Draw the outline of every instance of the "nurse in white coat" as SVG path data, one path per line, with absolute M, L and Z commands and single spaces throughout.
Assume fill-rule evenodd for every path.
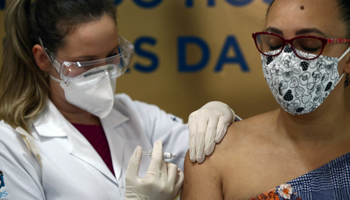
M 187 125 L 174 115 L 168 114 L 153 105 L 131 100 L 126 94 L 114 94 L 117 77 L 124 73 L 132 57 L 133 45 L 118 35 L 116 23 L 116 10 L 111 0 L 64 0 L 56 1 L 38 0 L 34 7 L 29 0 L 12 0 L 7 9 L 5 23 L 6 39 L 2 66 L 0 72 L 0 116 L 3 120 L 0 125 L 0 200 L 7 199 L 49 199 L 173 199 L 181 188 L 183 180 L 183 158 L 190 145 L 191 159 L 203 163 L 205 155 L 212 154 L 215 144 L 222 139 L 227 127 L 234 118 L 234 113 L 227 105 L 219 102 L 210 102 L 190 116 L 190 138 Z M 166 162 L 162 159 L 163 151 L 173 153 L 179 157 Z M 153 147 L 152 158 L 141 156 L 141 150 L 150 151 Z

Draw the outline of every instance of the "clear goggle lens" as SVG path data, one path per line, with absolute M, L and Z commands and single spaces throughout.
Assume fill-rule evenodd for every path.
M 111 79 L 119 77 L 118 76 L 118 74 L 123 74 L 120 72 L 118 72 L 118 66 L 112 64 L 108 64 L 100 67 L 93 68 L 77 76 L 67 78 L 67 82 L 77 85 L 83 84 L 84 86 L 87 82 L 88 84 L 86 85 L 93 85 L 98 83 L 104 75 L 108 75 Z
M 119 54 L 105 59 L 93 61 L 81 62 L 71 62 L 65 61 L 61 64 L 60 68 L 61 70 L 60 75 L 61 73 L 61 78 L 65 81 L 69 81 L 73 78 L 83 75 L 85 77 L 102 72 L 106 70 L 115 72 L 114 77 L 118 77 L 124 73 L 127 69 L 129 63 L 126 63 L 122 61 L 123 59 L 123 55 Z M 115 68 L 112 71 L 111 68 Z
M 132 59 L 133 55 L 134 46 L 128 41 L 123 38 L 124 37 L 119 36 L 119 43 L 118 54 L 113 56 L 102 59 L 89 61 L 77 62 L 63 61 L 63 62 L 56 58 L 54 58 L 54 54 L 50 53 L 50 57 L 53 62 L 54 66 L 60 75 L 61 79 L 67 82 L 71 82 L 77 77 L 83 77 L 87 78 L 89 76 L 93 74 L 98 74 L 102 72 L 108 72 L 111 77 L 118 77 L 123 74 L 127 70 L 130 63 Z

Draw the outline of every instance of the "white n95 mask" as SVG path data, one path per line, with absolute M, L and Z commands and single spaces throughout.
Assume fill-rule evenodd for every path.
M 60 85 L 64 91 L 66 99 L 68 102 L 100 118 L 106 117 L 111 111 L 113 107 L 114 101 L 114 96 L 116 85 L 117 71 L 116 73 L 117 67 L 111 64 L 110 65 L 100 66 L 102 67 L 93 68 L 73 78 L 68 82 L 63 81 L 51 76 L 52 79 L 60 83 Z
M 119 41 L 118 54 L 113 55 L 102 59 L 87 61 L 79 61 L 77 62 L 65 61 L 58 58 L 44 46 L 40 37 L 39 41 L 51 63 L 56 70 L 60 77 L 60 79 L 51 76 L 52 79 L 59 82 L 65 93 L 66 100 L 70 103 L 91 113 L 101 118 L 106 117 L 112 109 L 114 101 L 114 95 L 116 84 L 116 78 L 125 73 L 133 57 L 134 47 L 131 43 L 119 35 L 118 39 Z
M 277 56 L 266 56 L 261 53 L 263 72 L 267 83 L 273 95 L 282 108 L 287 112 L 293 115 L 298 115 L 307 114 L 313 111 L 320 106 L 342 78 L 344 74 L 339 78 L 338 66 L 338 62 L 350 51 L 350 47 L 339 59 L 335 57 L 328 57 L 320 55 L 318 58 L 311 60 L 307 60 L 301 59 L 295 55 L 290 46 L 286 45 L 283 51 Z M 305 55 L 302 57 L 311 58 L 316 56 L 314 55 L 307 56 L 308 54 L 301 52 L 297 52 Z M 274 52 L 266 53 L 267 54 L 274 54 Z

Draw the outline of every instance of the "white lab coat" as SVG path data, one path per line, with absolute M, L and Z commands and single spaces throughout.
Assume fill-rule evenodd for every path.
M 0 125 L 0 170 L 3 174 L 5 187 L 0 188 L 0 200 L 6 199 L 15 200 L 47 199 L 78 200 L 105 200 L 109 199 L 113 200 L 124 199 L 125 189 L 125 175 L 129 159 L 137 145 L 148 151 L 152 149 L 153 141 L 162 140 L 164 151 L 174 153 L 180 157 L 169 161 L 176 164 L 179 168 L 183 169 L 184 158 L 188 148 L 188 132 L 187 125 L 183 124 L 182 120 L 161 110 L 156 106 L 132 100 L 126 94 L 117 94 L 115 98 L 114 108 L 108 116 L 100 120 L 106 135 L 111 153 L 115 178 L 100 156 L 78 130 L 62 116 L 53 103 L 49 101 L 46 108 L 34 123 L 32 134 L 35 138 L 35 144 L 41 155 L 42 169 L 32 153 L 28 152 L 26 145 L 16 131 L 2 121 Z M 143 156 L 140 168 L 140 175 L 143 176 L 146 172 L 151 158 Z

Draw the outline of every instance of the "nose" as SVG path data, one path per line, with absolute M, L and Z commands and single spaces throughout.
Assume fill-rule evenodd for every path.
M 288 44 L 286 44 L 283 50 L 285 53 L 291 53 L 293 51 L 292 46 L 288 41 Z

